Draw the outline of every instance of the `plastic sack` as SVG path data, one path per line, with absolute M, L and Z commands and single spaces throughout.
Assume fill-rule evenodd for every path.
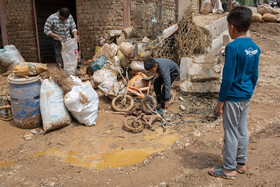
M 64 93 L 62 89 L 58 86 L 58 84 L 53 81 L 51 81 L 47 79 L 45 79 L 42 84 L 41 86 L 40 93 L 40 109 L 42 117 L 44 131 L 46 132 L 66 126 L 70 124 L 71 122 L 71 118 L 64 104 Z
M 62 44 L 62 48 L 61 52 L 64 66 L 64 70 L 67 76 L 74 75 L 75 75 L 76 70 L 78 61 L 78 47 L 77 42 L 75 38 L 69 38 L 67 39 L 62 41 L 61 44 Z
M 110 50 L 109 51 L 110 57 L 113 57 L 117 55 L 118 50 L 118 46 L 114 43 L 110 43 L 109 46 L 110 46 Z
M 205 14 L 209 14 L 207 13 L 211 12 L 211 1 L 209 0 L 202 0 L 201 2 L 200 13 Z
M 106 56 L 101 56 L 97 58 L 98 59 L 94 61 L 90 66 L 90 67 L 93 71 L 100 70 L 104 64 L 108 59 Z
M 72 115 L 79 123 L 84 125 L 87 126 L 92 126 L 96 124 L 98 113 L 98 108 L 99 102 L 98 95 L 94 89 L 93 90 L 92 86 L 89 81 L 85 82 L 83 82 L 77 77 L 71 76 L 72 80 L 73 78 L 74 85 L 71 91 L 66 94 L 64 98 L 64 101 L 67 108 Z
M 117 58 L 118 57 L 122 68 L 124 69 L 130 64 L 130 60 L 124 56 L 124 54 L 120 51 L 122 50 L 118 50 L 117 54 Z
M 2 49 L 0 49 L 0 59 L 1 65 L 7 68 L 11 65 L 15 65 L 25 61 L 17 49 L 14 45 L 7 45 Z
M 105 95 L 106 96 L 116 96 L 122 93 L 119 92 L 123 92 L 122 91 L 125 87 L 123 83 L 119 82 L 116 80 L 112 81 L 105 81 L 98 86 L 98 87 Z
M 221 0 L 216 0 L 214 8 L 212 9 L 212 13 L 219 14 L 223 13 L 224 11 L 222 7 L 222 5 Z
M 115 71 L 111 71 L 107 69 L 103 69 L 95 71 L 93 75 L 94 83 L 99 84 L 103 83 L 105 81 L 113 81 L 117 79 L 117 75 Z
M 145 71 L 144 64 L 144 62 L 140 61 L 133 61 L 130 66 L 131 69 L 136 71 L 140 71 L 139 72 Z
M 42 73 L 46 71 L 47 70 L 47 66 L 46 64 L 36 63 L 24 63 L 26 62 L 16 65 L 13 69 L 13 73 L 17 76 L 22 77 L 32 75 L 37 75 Z

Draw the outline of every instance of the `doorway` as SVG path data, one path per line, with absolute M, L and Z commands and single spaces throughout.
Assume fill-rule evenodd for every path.
M 69 8 L 70 12 L 74 19 L 77 26 L 76 5 L 75 0 L 35 0 L 36 10 L 37 21 L 38 33 L 39 42 L 40 50 L 41 62 L 46 63 L 54 63 L 56 62 L 55 57 L 55 55 L 53 47 L 53 40 L 52 38 L 45 35 L 44 30 L 44 25 L 48 17 L 53 14 L 57 12 L 60 8 L 65 7 Z

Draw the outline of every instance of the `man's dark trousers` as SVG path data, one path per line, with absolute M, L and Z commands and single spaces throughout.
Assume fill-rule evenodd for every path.
M 63 67 L 63 60 L 61 54 L 62 46 L 60 41 L 53 39 L 53 43 L 55 54 L 56 62 L 58 67 L 61 66 L 59 67 Z

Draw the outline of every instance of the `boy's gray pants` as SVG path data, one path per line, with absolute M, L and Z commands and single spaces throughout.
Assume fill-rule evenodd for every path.
M 223 168 L 230 170 L 235 170 L 237 163 L 241 164 L 245 164 L 247 160 L 248 137 L 247 120 L 247 116 L 250 104 L 250 100 L 244 100 L 246 101 L 236 102 L 225 101 L 223 111 L 223 117 L 224 139 L 224 144 L 222 152 L 223 156 Z

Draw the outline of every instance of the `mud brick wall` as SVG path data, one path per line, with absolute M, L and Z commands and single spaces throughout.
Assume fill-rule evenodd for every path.
M 175 23 L 176 19 L 176 14 L 175 12 L 176 8 L 176 4 L 175 0 L 132 0 L 131 3 L 131 25 L 139 31 L 141 37 L 146 36 L 154 37 L 162 32 L 162 30 L 170 25 Z M 157 21 L 157 23 L 153 23 L 152 21 L 155 17 Z
M 79 26 L 79 33 L 81 42 L 82 58 L 84 59 L 88 59 L 92 58 L 95 52 L 95 47 L 97 44 L 99 36 L 106 37 L 110 30 L 123 30 L 123 1 L 121 0 L 77 0 L 77 10 Z
M 35 27 L 33 13 L 33 9 L 32 0 L 3 0 L 4 7 L 4 11 L 7 31 L 8 39 L 9 44 L 14 44 L 20 53 L 26 61 L 35 62 L 38 60 L 37 55 L 36 36 L 35 31 Z

